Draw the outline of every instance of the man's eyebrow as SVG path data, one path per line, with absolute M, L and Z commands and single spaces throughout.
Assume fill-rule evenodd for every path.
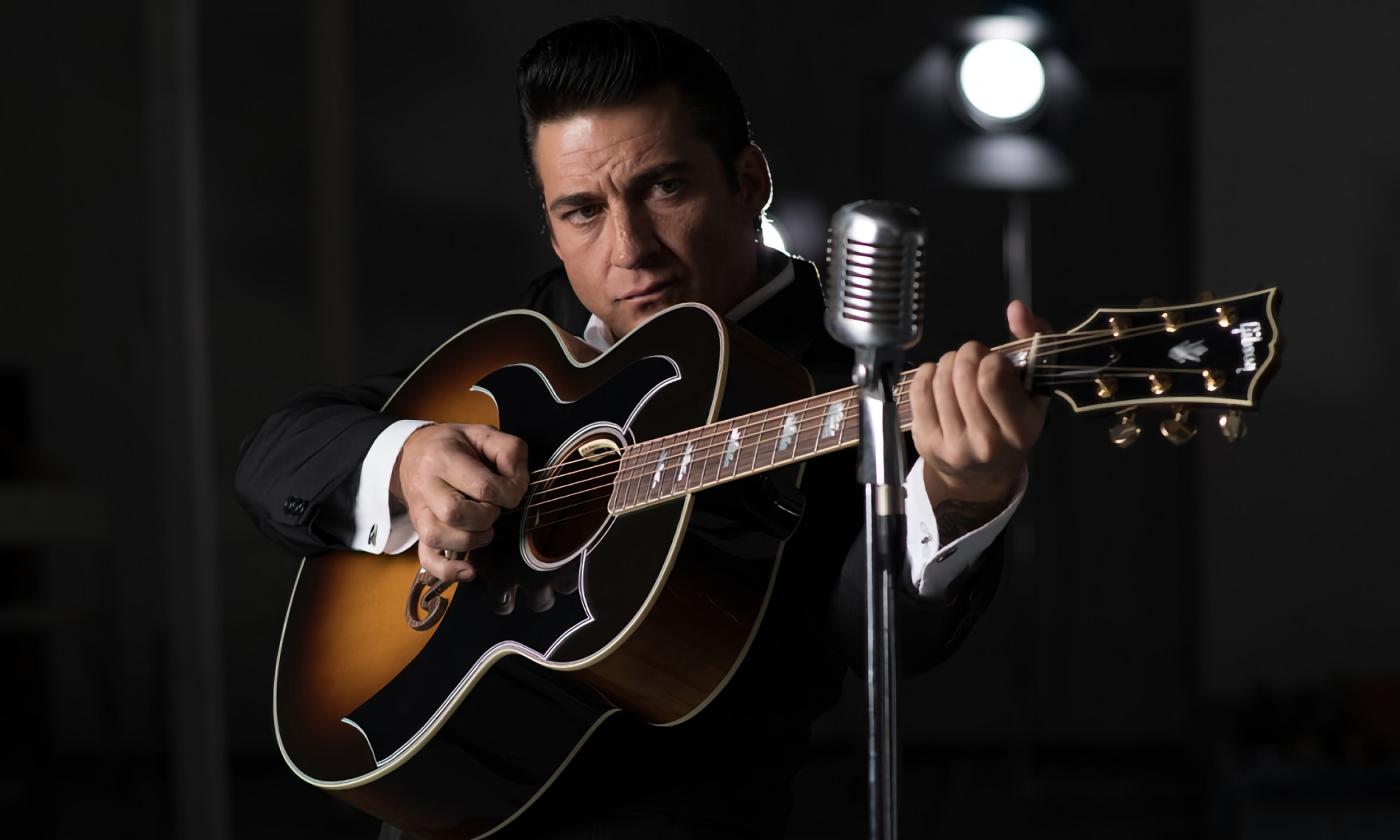
M 591 204 L 597 201 L 597 194 L 589 192 L 577 192 L 562 196 L 551 202 L 548 208 L 551 213 L 559 209 L 569 207 L 577 207 Z
M 629 180 L 629 187 L 640 184 L 650 184 L 668 177 L 685 173 L 692 168 L 688 161 L 679 160 L 661 163 L 638 173 Z M 564 208 L 573 208 L 596 203 L 599 199 L 597 194 L 589 191 L 581 191 L 560 196 L 548 205 L 548 209 L 551 213 Z
M 673 175 L 682 174 L 691 168 L 690 162 L 682 160 L 678 160 L 661 163 L 639 173 L 631 179 L 631 184 L 649 184 Z

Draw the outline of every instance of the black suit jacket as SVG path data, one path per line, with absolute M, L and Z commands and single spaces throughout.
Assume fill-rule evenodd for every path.
M 776 836 L 786 815 L 788 782 L 805 761 L 811 722 L 837 700 L 846 667 L 863 669 L 864 561 L 860 532 L 864 503 L 856 480 L 853 449 L 808 462 L 803 481 L 805 508 L 801 525 L 787 544 L 768 612 L 746 659 L 727 688 L 701 713 L 683 725 L 661 729 L 611 717 L 556 784 L 511 832 L 522 837 L 568 836 L 590 819 L 607 826 L 642 825 L 644 833 L 666 826 L 710 827 L 717 836 Z M 403 376 L 373 379 L 345 389 L 319 387 L 304 392 L 245 439 L 236 478 L 238 497 L 265 534 L 297 553 L 318 553 L 342 547 L 349 534 L 360 463 L 377 435 L 395 419 L 377 411 Z M 741 326 L 809 369 L 819 393 L 849 384 L 851 352 L 830 339 L 822 326 L 823 304 L 819 277 L 812 263 L 794 258 L 794 282 L 741 320 Z M 999 539 L 954 587 L 946 603 L 918 600 L 905 574 L 895 603 L 903 671 L 923 671 L 952 653 L 991 598 L 1000 573 L 1001 547 Z M 579 335 L 589 316 L 573 294 L 561 269 L 531 283 L 524 302 Z M 764 276 L 774 276 L 789 257 L 764 249 Z

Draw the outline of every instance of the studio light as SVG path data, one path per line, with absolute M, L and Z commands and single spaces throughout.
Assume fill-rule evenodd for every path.
M 1004 12 L 954 20 L 905 75 L 899 100 L 925 138 L 940 179 L 952 185 L 1016 193 L 1062 190 L 1073 178 L 1063 146 L 1081 88 L 1078 73 L 1063 49 L 1063 35 L 1046 16 L 1023 5 L 1006 6 Z
M 973 118 L 987 128 L 995 128 L 1023 120 L 1031 116 L 1044 100 L 1045 72 L 1039 57 L 1025 43 L 1005 38 L 996 38 L 978 42 L 966 51 L 959 62 L 957 73 L 957 87 Z
M 1071 125 L 1084 86 L 1066 50 L 1070 35 L 1034 4 L 1022 2 L 1002 6 L 999 13 L 953 20 L 905 74 L 897 101 L 906 114 L 909 136 L 921 139 L 935 180 L 939 185 L 1000 193 L 1007 198 L 1007 214 L 1003 242 L 1003 260 L 1011 297 L 1031 300 L 1031 196 L 1069 188 L 1074 178 L 1067 146 Z

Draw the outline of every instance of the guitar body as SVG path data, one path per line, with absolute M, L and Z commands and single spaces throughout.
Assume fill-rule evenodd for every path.
M 292 596 L 278 657 L 274 704 L 277 737 L 286 761 L 300 777 L 419 837 L 484 837 L 512 821 L 546 790 L 605 717 L 621 711 L 658 726 L 679 723 L 699 711 L 728 682 L 757 630 L 775 578 L 782 544 L 799 516 L 775 497 L 775 487 L 795 488 L 801 465 L 792 465 L 698 496 L 690 494 L 614 517 L 607 506 L 617 463 L 608 452 L 812 393 L 806 372 L 701 306 L 689 304 L 667 309 L 601 356 L 536 313 L 512 312 L 486 319 L 455 336 L 417 368 L 385 406 L 386 413 L 445 422 L 491 424 L 528 441 L 533 486 L 518 514 L 503 514 L 492 545 L 472 554 L 479 579 L 445 588 L 430 620 L 425 619 L 416 552 L 387 556 L 342 552 L 304 559 Z

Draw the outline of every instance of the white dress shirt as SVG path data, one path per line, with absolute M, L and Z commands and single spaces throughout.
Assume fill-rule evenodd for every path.
M 974 562 L 1003 529 L 1024 496 L 1028 476 L 1023 469 L 1014 498 L 1000 514 L 984 525 L 944 545 L 939 538 L 936 518 L 924 487 L 922 457 L 914 462 L 905 480 L 908 568 L 914 587 L 923 599 L 944 600 L 949 585 Z M 385 429 L 376 439 L 363 461 L 354 513 L 354 536 L 349 547 L 362 552 L 395 554 L 407 550 L 417 541 L 417 534 L 406 513 L 392 515 L 389 500 L 390 475 L 405 441 L 413 431 L 433 421 L 400 419 Z M 738 321 L 792 282 L 795 274 L 790 262 L 779 274 L 727 313 L 730 320 Z M 601 351 L 606 351 L 616 340 L 597 316 L 592 316 L 584 329 L 583 341 Z

